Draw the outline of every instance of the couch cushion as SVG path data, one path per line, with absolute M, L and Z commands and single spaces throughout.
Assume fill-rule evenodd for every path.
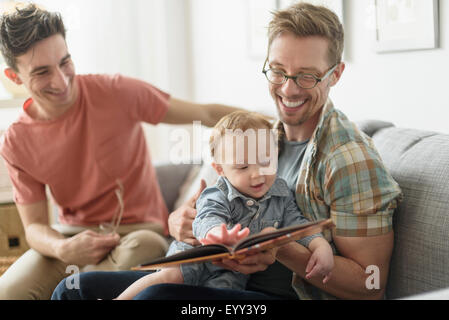
M 213 186 L 216 182 L 218 178 L 218 175 L 210 164 L 205 164 L 197 170 L 192 169 L 188 176 L 180 188 L 179 195 L 176 201 L 175 200 L 174 208 L 177 208 L 184 204 L 184 203 L 197 193 L 201 184 L 201 180 L 204 179 L 207 187 Z
M 392 127 L 388 127 L 373 133 L 373 139 L 385 164 L 401 187 L 404 194 L 404 200 L 400 205 L 393 218 L 393 223 L 395 234 L 395 244 L 391 264 L 387 292 L 387 298 L 398 298 L 433 290 L 449 287 L 449 221 L 449 136 L 430 132 Z
M 196 165 L 190 164 L 182 164 L 176 165 L 169 163 L 156 163 L 154 164 L 160 187 L 161 191 L 169 212 L 172 212 L 175 208 L 174 204 L 179 194 L 179 188 L 185 180 L 189 173 Z

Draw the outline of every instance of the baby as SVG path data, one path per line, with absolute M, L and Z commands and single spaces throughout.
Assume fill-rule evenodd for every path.
M 194 235 L 202 244 L 219 243 L 231 245 L 251 234 L 258 233 L 265 229 L 273 229 L 308 222 L 302 215 L 296 204 L 293 193 L 288 187 L 286 182 L 276 176 L 277 160 L 276 140 L 270 122 L 256 113 L 238 111 L 224 117 L 216 125 L 210 140 L 210 146 L 213 160 L 212 165 L 219 177 L 215 185 L 204 190 L 197 202 L 197 215 L 192 225 Z M 246 288 L 249 275 L 227 270 L 208 262 L 200 264 L 188 264 L 164 269 L 141 278 L 128 287 L 117 299 L 131 299 L 144 289 L 152 285 L 163 283 L 183 283 L 193 285 L 242 290 Z M 308 272 L 308 276 L 319 274 L 324 277 L 323 284 L 329 280 L 334 263 L 332 249 L 326 240 L 320 234 L 316 234 L 297 241 L 312 252 L 310 260 L 315 262 Z M 167 256 L 192 247 L 188 244 L 174 240 L 168 249 Z

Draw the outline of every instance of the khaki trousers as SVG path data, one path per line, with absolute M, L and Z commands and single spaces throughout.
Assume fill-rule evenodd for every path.
M 57 259 L 45 257 L 31 248 L 21 256 L 0 278 L 0 300 L 34 300 L 49 299 L 54 289 L 60 281 L 74 272 L 79 266 L 70 266 Z M 122 236 L 119 245 L 111 251 L 105 259 L 98 264 L 79 267 L 80 272 L 91 271 L 113 271 L 128 270 L 133 267 L 164 255 L 168 248 L 167 239 L 162 236 L 163 230 L 161 226 L 153 223 L 145 223 L 141 224 L 123 225 L 118 228 L 118 233 Z M 59 231 L 65 235 L 70 236 L 87 229 L 80 227 L 60 226 Z M 97 232 L 97 228 L 89 228 Z

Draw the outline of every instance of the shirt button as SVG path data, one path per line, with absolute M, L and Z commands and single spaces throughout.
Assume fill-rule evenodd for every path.
M 246 204 L 249 206 L 253 206 L 254 205 L 254 201 L 252 200 L 247 200 Z
M 279 222 L 275 222 L 274 225 L 275 229 L 276 228 L 279 226 Z

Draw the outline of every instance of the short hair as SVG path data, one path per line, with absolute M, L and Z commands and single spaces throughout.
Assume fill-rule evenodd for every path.
M 320 36 L 328 40 L 329 45 L 328 52 L 328 61 L 331 66 L 341 62 L 342 58 L 342 54 L 344 47 L 344 32 L 343 27 L 337 15 L 329 9 L 323 6 L 318 6 L 303 2 L 292 5 L 286 9 L 274 12 L 273 17 L 268 27 L 268 52 L 272 43 L 276 37 L 285 32 L 289 32 L 299 37 Z
M 55 12 L 50 12 L 43 9 L 32 3 L 28 4 L 19 4 L 14 6 L 13 10 L 5 12 L 0 18 L 0 50 L 4 58 L 7 65 L 17 71 L 17 57 L 24 54 L 39 41 L 59 33 L 65 38 L 66 32 L 62 18 L 60 14 Z
M 244 132 L 250 129 L 263 129 L 272 130 L 273 126 L 271 122 L 267 118 L 260 114 L 255 112 L 243 111 L 237 111 L 229 114 L 220 119 L 213 129 L 209 142 L 212 157 L 216 156 L 215 155 L 215 148 L 217 147 L 220 140 L 229 130 L 233 131 L 240 130 Z

